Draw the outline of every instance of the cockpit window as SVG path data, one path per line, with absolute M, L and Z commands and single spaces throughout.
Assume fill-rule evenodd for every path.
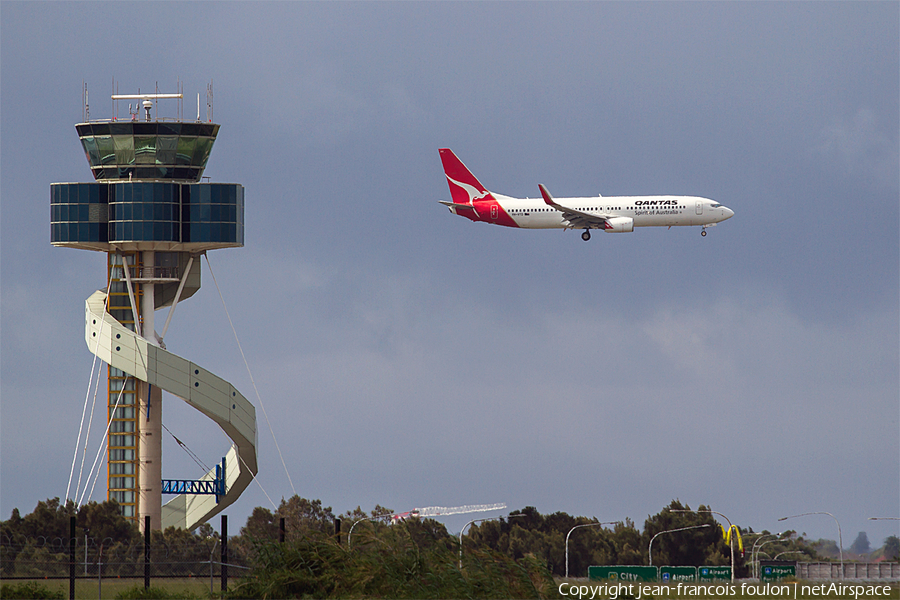
M 711 208 L 718 208 L 722 206 L 720 203 L 713 203 L 711 206 Z

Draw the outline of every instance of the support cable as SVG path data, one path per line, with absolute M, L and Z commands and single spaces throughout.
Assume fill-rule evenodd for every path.
M 76 488 L 76 497 L 79 493 L 85 459 L 88 451 L 89 442 L 89 438 L 92 427 L 93 418 L 95 411 L 97 395 L 99 387 L 100 377 L 98 371 L 98 376 L 95 385 L 89 420 L 87 430 L 85 433 L 85 440 L 78 480 Z M 87 482 L 90 478 L 90 472 L 85 480 L 85 489 L 87 486 Z M 102 370 L 102 361 L 100 369 Z
M 88 477 L 93 473 L 95 468 L 98 470 L 94 478 L 94 485 L 99 475 L 100 469 L 98 466 L 98 462 L 101 455 L 107 447 L 108 441 L 108 434 L 113 418 L 109 416 L 103 438 L 93 463 Z M 132 376 L 127 376 L 123 381 L 122 389 L 119 392 L 116 402 L 113 408 L 112 414 L 114 416 L 127 386 L 127 379 Z M 84 498 L 84 494 L 87 490 L 87 485 L 81 496 L 76 504 L 76 508 L 80 507 Z M 91 496 L 95 487 L 92 483 L 91 490 Z M 88 499 L 91 498 L 89 494 Z
M 235 337 L 240 352 L 261 408 L 262 408 L 264 415 L 277 449 L 287 477 L 294 493 L 296 496 L 296 491 L 288 470 L 279 445 L 276 438 L 256 384 L 242 348 L 236 331 L 214 274 L 212 270 L 208 255 L 204 253 L 210 272 L 216 286 L 226 314 Z
M 87 406 L 87 402 L 90 395 L 90 389 L 93 382 L 94 370 L 97 360 L 97 349 L 99 348 L 100 336 L 98 335 L 92 362 L 91 373 L 86 393 L 80 425 L 71 467 L 65 498 L 66 502 L 69 498 L 69 494 L 74 472 L 74 467 L 77 460 L 78 450 L 81 442 L 81 438 Z M 111 287 L 111 278 L 108 276 L 107 298 Z M 103 323 L 101 320 L 100 331 L 102 332 Z M 77 497 L 77 489 L 75 494 Z
M 159 336 L 159 338 L 164 339 L 177 305 L 180 299 L 187 279 L 190 273 L 194 261 L 194 257 L 192 254 L 189 258 L 185 271 L 182 276 L 178 286 L 174 300 L 168 312 L 167 317 L 162 332 Z
M 91 487 L 90 493 L 88 495 L 88 502 L 93 494 L 94 488 L 97 480 L 102 469 L 101 468 L 97 468 Z M 101 447 L 102 452 L 98 457 L 102 456 L 106 456 L 108 453 L 108 443 L 104 442 L 104 443 Z
M 257 475 L 253 474 L 252 476 L 262 491 L 269 501 L 273 508 L 273 510 L 277 511 L 277 507 L 271 498 L 263 487 Z M 246 462 L 242 456 L 238 455 L 240 460 L 252 475 L 252 472 Z
M 122 254 L 123 271 L 125 276 L 135 328 L 137 335 L 142 336 L 142 328 L 136 305 L 136 300 L 129 272 L 126 255 Z M 137 258 L 136 255 L 132 255 L 136 263 Z M 137 266 L 135 263 L 135 269 Z
M 203 471 L 205 475 L 212 470 L 203 463 L 201 459 L 184 443 L 167 428 L 163 422 L 161 426 L 169 433 L 179 446 L 183 448 L 186 452 Z

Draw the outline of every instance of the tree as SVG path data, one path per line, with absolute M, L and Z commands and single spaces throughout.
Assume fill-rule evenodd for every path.
M 58 538 L 68 540 L 70 533 L 70 517 L 76 515 L 75 503 L 71 499 L 63 505 L 58 497 L 44 501 L 39 501 L 34 510 L 23 518 L 19 516 L 19 510 L 14 510 L 9 521 L 0 523 L 0 530 L 11 538 L 18 537 L 24 540 L 41 538 L 50 539 Z M 84 535 L 83 531 L 75 535 Z
M 396 527 L 405 529 L 406 535 L 421 549 L 429 549 L 435 546 L 440 546 L 449 549 L 454 546 L 453 541 L 443 524 L 433 519 L 429 518 L 422 519 L 415 517 L 405 519 L 402 523 L 395 524 Z
M 534 598 L 552 596 L 557 587 L 549 573 L 534 559 L 515 561 L 500 553 L 479 549 L 465 552 L 462 571 L 458 567 L 457 549 L 454 545 L 436 544 L 426 549 L 417 546 L 402 523 L 385 527 L 384 540 L 374 544 L 355 546 L 351 549 L 337 543 L 332 536 L 313 531 L 304 537 L 291 540 L 283 544 L 269 543 L 261 548 L 260 559 L 243 578 L 236 583 L 229 596 L 239 598 Z M 420 522 L 428 528 L 427 518 Z M 418 519 L 410 519 L 406 523 L 416 523 Z
M 868 554 L 871 550 L 871 547 L 865 531 L 861 531 L 851 546 L 849 550 L 855 554 L 862 555 Z
M 121 515 L 116 501 L 90 502 L 77 509 L 73 500 L 61 503 L 59 497 L 38 502 L 33 512 L 22 518 L 18 509 L 14 509 L 9 520 L 0 522 L 0 535 L 9 540 L 4 547 L 0 567 L 0 573 L 7 575 L 15 574 L 25 568 L 25 563 L 53 563 L 68 554 L 70 535 L 70 518 L 76 516 L 76 540 L 83 549 L 84 538 L 89 538 L 88 544 L 96 546 L 103 544 L 105 550 L 117 546 L 127 547 L 140 538 L 136 525 Z
M 323 507 L 321 500 L 309 500 L 295 495 L 286 501 L 282 499 L 281 503 L 274 516 L 276 519 L 285 518 L 287 536 L 303 535 L 307 532 L 314 530 L 327 534 L 333 534 L 335 517 L 330 507 Z
M 634 524 L 629 518 L 623 523 L 617 523 L 614 528 L 613 533 L 613 542 L 616 548 L 617 554 L 615 564 L 626 565 L 639 565 L 644 564 L 644 546 L 641 539 L 641 533 L 635 528 Z
M 509 519 L 491 520 L 472 527 L 464 540 L 467 548 L 486 548 L 501 552 L 515 560 L 532 558 L 547 566 L 554 575 L 563 576 L 566 572 L 566 539 L 568 535 L 568 559 L 570 575 L 585 576 L 589 565 L 606 564 L 642 564 L 641 536 L 630 520 L 617 524 L 613 530 L 602 527 L 596 518 L 574 517 L 563 512 L 541 515 L 534 507 L 528 506 L 521 510 L 511 511 Z M 574 527 L 583 525 L 595 525 L 582 528 L 570 534 Z
M 900 561 L 900 538 L 897 536 L 890 536 L 884 540 L 884 555 L 887 561 Z
M 30 540 L 44 539 L 49 540 L 59 539 L 67 542 L 70 536 L 70 518 L 76 515 L 76 537 L 80 539 L 86 536 L 99 541 L 108 538 L 115 542 L 129 543 L 139 536 L 136 525 L 121 515 L 118 503 L 112 500 L 99 503 L 93 501 L 76 508 L 74 501 L 69 500 L 63 505 L 58 497 L 38 502 L 33 512 L 21 518 L 18 509 L 14 509 L 9 520 L 0 523 L 0 531 L 11 539 Z
M 265 508 L 255 506 L 245 525 L 240 531 L 240 536 L 243 537 L 269 541 L 278 539 L 278 534 L 280 526 L 272 512 Z
M 121 543 L 126 544 L 138 541 L 140 537 L 136 524 L 122 516 L 118 503 L 114 501 L 107 501 L 102 503 L 90 502 L 81 506 L 78 511 L 77 520 L 77 525 L 87 536 L 96 540 L 103 540 L 108 539 L 115 543 Z
M 642 542 L 649 551 L 649 542 L 656 536 L 653 546 L 653 563 L 657 565 L 689 565 L 693 566 L 714 565 L 721 555 L 727 556 L 730 564 L 730 548 L 724 541 L 722 528 L 715 520 L 707 507 L 700 505 L 696 511 L 688 512 L 677 511 L 692 511 L 688 505 L 682 505 L 679 500 L 674 500 L 657 515 L 649 517 L 645 522 Z M 689 527 L 696 527 L 696 529 L 683 529 Z
M 829 559 L 837 559 L 840 554 L 840 550 L 836 541 L 827 539 L 820 539 L 810 543 L 813 550 L 823 557 Z

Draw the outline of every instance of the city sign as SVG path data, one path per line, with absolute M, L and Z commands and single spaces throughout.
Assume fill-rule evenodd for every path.
M 640 582 L 649 582 L 656 581 L 658 576 L 658 569 L 654 566 L 639 566 L 629 565 L 627 566 L 620 565 L 616 566 L 590 566 L 588 569 L 588 576 L 590 581 L 603 581 L 627 583 Z

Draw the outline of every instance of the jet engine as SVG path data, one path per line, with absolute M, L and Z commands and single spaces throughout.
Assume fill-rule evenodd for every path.
M 603 231 L 610 233 L 616 233 L 633 232 L 634 226 L 634 220 L 630 217 L 613 217 L 606 220 L 606 224 Z

